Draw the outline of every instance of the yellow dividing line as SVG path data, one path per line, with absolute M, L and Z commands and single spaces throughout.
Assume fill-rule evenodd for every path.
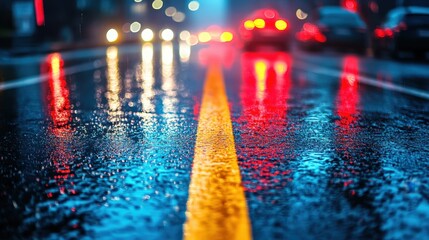
M 215 239 L 242 240 L 251 239 L 251 230 L 245 197 L 241 183 L 241 178 L 237 158 L 229 109 L 221 67 L 214 63 L 209 68 L 204 90 L 199 120 L 190 188 L 186 214 L 187 220 L 184 226 L 184 240 L 211 240 Z

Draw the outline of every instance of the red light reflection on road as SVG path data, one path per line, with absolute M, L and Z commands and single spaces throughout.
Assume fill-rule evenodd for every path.
M 74 195 L 76 193 L 73 187 L 74 183 L 66 180 L 74 176 L 71 172 L 69 163 L 73 158 L 69 145 L 73 132 L 70 126 L 71 118 L 71 109 L 69 97 L 69 90 L 65 79 L 63 67 L 64 62 L 60 54 L 52 54 L 48 56 L 47 61 L 49 72 L 49 90 L 48 94 L 49 102 L 49 110 L 53 125 L 51 129 L 53 134 L 55 137 L 52 144 L 55 148 L 50 157 L 52 160 L 56 170 L 55 171 L 54 179 L 59 189 L 58 190 L 61 195 L 66 193 Z M 51 190 L 47 193 L 48 198 L 53 198 L 55 191 Z
M 204 66 L 208 66 L 210 64 L 222 64 L 224 67 L 229 68 L 233 65 L 236 54 L 236 48 L 229 46 L 227 46 L 214 44 L 207 47 L 203 48 L 198 51 L 198 59 L 200 64 Z
M 358 81 L 359 69 L 359 62 L 357 58 L 353 56 L 346 56 L 343 61 L 343 72 L 341 76 L 340 83 L 340 87 L 337 100 L 337 113 L 340 118 L 339 125 L 342 127 L 347 127 L 356 121 L 356 115 L 358 112 L 357 108 L 359 103 Z
M 242 108 L 242 113 L 238 120 L 240 125 L 241 139 L 236 147 L 239 154 L 240 163 L 240 168 L 252 175 L 243 178 L 243 184 L 246 191 L 252 192 L 284 186 L 291 180 L 288 176 L 291 171 L 282 166 L 286 162 L 284 150 L 288 148 L 287 143 L 284 139 L 287 132 L 287 116 L 289 92 L 291 87 L 291 77 L 290 72 L 291 60 L 288 54 L 282 53 L 243 53 L 242 58 L 242 75 L 243 79 L 240 93 Z
M 353 56 L 346 56 L 343 61 L 343 72 L 340 79 L 340 83 L 336 105 L 336 111 L 339 118 L 336 122 L 338 128 L 336 131 L 337 150 L 342 157 L 344 164 L 341 164 L 340 171 L 336 173 L 336 177 L 341 177 L 343 187 L 350 190 L 349 193 L 352 196 L 356 195 L 353 189 L 354 180 L 353 176 L 359 175 L 356 167 L 358 164 L 353 154 L 359 147 L 355 141 L 360 130 L 360 128 L 356 125 L 360 98 L 359 93 L 359 85 L 358 81 L 359 73 L 359 60 Z
M 62 59 L 60 54 L 53 54 L 48 57 L 50 76 L 49 80 L 50 100 L 50 114 L 55 126 L 59 126 L 64 125 L 69 123 L 71 117 L 69 97 L 69 91 L 64 77 L 63 66 L 64 63 Z

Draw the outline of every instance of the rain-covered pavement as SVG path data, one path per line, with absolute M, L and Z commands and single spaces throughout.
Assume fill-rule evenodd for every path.
M 0 221 L 2 238 L 73 238 L 182 239 L 188 204 L 192 201 L 187 193 L 190 185 L 203 91 L 207 70 L 211 63 L 213 51 L 203 47 L 190 49 L 185 45 L 164 43 L 155 45 L 113 47 L 8 61 L 1 66 L 0 101 Z M 235 146 L 253 239 L 426 239 L 429 235 L 429 92 L 429 71 L 426 63 L 396 62 L 335 53 L 312 54 L 296 51 L 292 53 L 268 52 L 243 53 L 232 48 L 223 49 L 217 45 L 214 58 L 222 60 Z

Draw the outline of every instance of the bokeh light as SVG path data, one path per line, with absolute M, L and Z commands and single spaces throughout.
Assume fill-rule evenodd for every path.
M 163 1 L 161 0 L 156 0 L 154 1 L 153 1 L 152 5 L 153 9 L 158 10 L 162 8 L 163 6 Z
M 112 43 L 118 40 L 119 36 L 119 35 L 117 31 L 118 30 L 116 30 L 112 28 L 113 29 L 109 29 L 106 34 L 106 38 L 108 42 Z
M 308 15 L 307 13 L 300 9 L 297 9 L 296 14 L 296 15 L 298 19 L 303 20 L 307 19 Z
M 199 42 L 198 37 L 195 35 L 191 35 L 187 41 L 186 41 L 189 45 L 194 46 L 198 44 Z
M 190 37 L 191 35 L 189 31 L 185 30 L 181 32 L 179 36 L 182 41 L 187 41 Z
M 191 1 L 188 5 L 189 10 L 192 11 L 197 11 L 199 9 L 200 5 L 198 1 Z
M 174 32 L 170 29 L 165 29 L 163 30 L 162 30 L 161 34 L 161 38 L 165 41 L 170 41 L 174 39 Z
M 200 34 L 199 32 L 198 38 L 199 42 L 205 43 L 211 41 L 211 36 L 209 32 L 201 32 Z
M 254 20 L 254 24 L 256 28 L 265 28 L 265 21 L 262 19 L 259 18 Z
M 151 29 L 147 28 L 143 30 L 141 34 L 142 40 L 146 42 L 152 41 L 154 37 L 154 33 Z
M 255 26 L 254 22 L 252 20 L 248 20 L 244 22 L 244 25 L 245 29 L 249 30 L 253 30 Z
M 282 20 L 277 20 L 275 23 L 276 28 L 281 31 L 285 30 L 287 28 L 287 24 L 286 21 Z
M 223 32 L 220 37 L 220 41 L 223 42 L 229 42 L 233 40 L 233 34 L 230 32 Z
M 186 16 L 185 14 L 181 12 L 178 12 L 172 17 L 173 21 L 178 22 L 183 22 L 185 20 Z
M 169 17 L 171 17 L 175 15 L 177 11 L 178 10 L 174 7 L 168 7 L 165 11 L 165 15 Z
M 134 33 L 135 33 L 139 32 L 141 28 L 141 24 L 138 22 L 133 22 L 130 26 L 130 31 Z

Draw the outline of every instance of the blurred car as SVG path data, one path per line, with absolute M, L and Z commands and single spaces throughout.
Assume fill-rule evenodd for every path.
M 391 56 L 396 58 L 401 51 L 410 51 L 415 53 L 417 57 L 424 58 L 428 50 L 429 52 L 429 8 L 412 6 L 410 7 L 402 7 L 391 10 L 388 14 L 385 22 L 379 27 L 374 30 L 372 41 L 374 53 L 375 56 L 381 56 L 385 51 Z
M 213 25 L 204 30 L 199 32 L 196 36 L 198 40 L 199 44 L 213 44 L 211 43 L 220 44 L 235 42 L 233 41 L 235 40 L 233 31 L 229 30 L 230 29 L 225 29 L 221 27 L 216 25 Z
M 240 26 L 239 31 L 245 49 L 250 49 L 258 45 L 265 44 L 274 45 L 286 49 L 290 47 L 291 38 L 288 24 L 287 20 L 281 17 L 279 13 L 275 10 L 271 9 L 261 9 L 263 10 L 258 10 L 253 13 L 242 22 Z
M 365 54 L 368 43 L 368 37 L 366 24 L 364 22 L 358 14 L 341 7 L 330 6 L 328 7 L 323 7 L 318 9 L 317 17 L 313 23 L 308 22 L 304 24 L 301 30 L 297 33 L 296 37 L 298 41 L 298 45 L 302 48 L 309 50 L 319 50 L 325 47 L 329 47 L 346 49 L 350 49 Z

